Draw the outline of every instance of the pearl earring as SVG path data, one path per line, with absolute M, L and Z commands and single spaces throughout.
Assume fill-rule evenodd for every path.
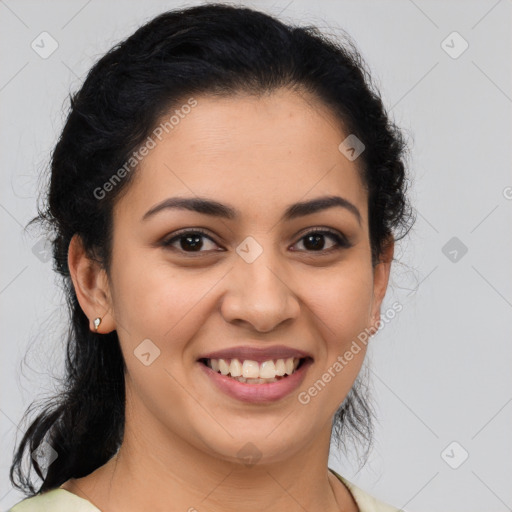
M 100 317 L 96 317 L 98 318 L 95 318 L 93 324 L 94 322 L 94 326 L 96 333 L 97 331 L 102 319 Z

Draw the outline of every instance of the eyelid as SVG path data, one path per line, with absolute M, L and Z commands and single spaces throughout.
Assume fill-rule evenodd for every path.
M 298 240 L 299 240 L 311 233 L 329 234 L 336 237 L 340 238 L 348 243 L 349 241 L 348 237 L 341 232 L 332 228 L 317 226 L 318 227 L 309 228 L 305 231 L 300 233 Z
M 295 252 L 305 253 L 311 255 L 327 255 L 337 250 L 351 248 L 353 244 L 348 237 L 339 231 L 328 227 L 317 226 L 308 228 L 299 234 L 297 239 L 292 245 L 292 247 L 301 241 L 305 237 L 312 233 L 329 236 L 337 243 L 334 247 L 317 251 L 291 250 Z M 184 228 L 172 234 L 172 236 L 163 240 L 162 245 L 165 247 L 171 247 L 173 243 L 182 237 L 188 234 L 200 234 L 215 244 L 219 245 L 209 233 L 208 231 L 201 228 Z M 222 252 L 224 249 L 218 251 L 214 250 L 190 252 L 184 251 L 180 249 L 175 250 L 190 257 L 198 256 L 202 253 L 210 254 L 213 252 Z
M 341 249 L 346 249 L 351 247 L 354 245 L 346 235 L 339 231 L 334 229 L 325 227 L 318 226 L 316 227 L 310 228 L 306 231 L 301 233 L 298 239 L 293 245 L 299 242 L 305 237 L 310 234 L 316 234 L 327 235 L 334 239 L 337 245 L 331 249 L 327 249 L 318 251 L 303 251 L 309 254 L 313 254 L 317 253 L 319 255 L 323 254 L 327 255 L 336 250 Z
M 164 238 L 162 242 L 163 246 L 170 246 L 173 242 L 186 235 L 191 233 L 204 235 L 203 236 L 217 245 L 219 245 L 212 237 L 209 232 L 201 228 L 184 228 L 172 234 L 171 238 Z M 202 252 L 211 252 L 209 251 L 199 251 Z

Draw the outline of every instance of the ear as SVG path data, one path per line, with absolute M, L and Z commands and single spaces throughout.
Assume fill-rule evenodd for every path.
M 394 252 L 394 238 L 391 236 L 387 238 L 384 244 L 382 252 L 379 258 L 379 262 L 374 266 L 373 291 L 373 299 L 370 313 L 371 323 L 371 334 L 374 335 L 378 330 L 380 322 L 381 312 L 381 305 L 387 289 Z
M 75 234 L 70 241 L 68 252 L 68 265 L 77 298 L 81 307 L 85 314 L 89 319 L 90 330 L 96 332 L 94 325 L 94 319 L 98 317 L 102 319 L 97 331 L 99 333 L 108 333 L 115 329 L 115 322 L 111 313 L 112 309 L 110 290 L 106 273 L 97 262 L 89 257 L 86 253 L 81 239 L 79 235 Z

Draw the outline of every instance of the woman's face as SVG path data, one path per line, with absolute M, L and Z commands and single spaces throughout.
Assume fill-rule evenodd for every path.
M 261 98 L 244 96 L 222 99 L 198 96 L 196 105 L 150 149 L 114 210 L 114 230 L 110 282 L 111 319 L 118 333 L 127 368 L 127 424 L 149 443 L 156 435 L 177 436 L 200 451 L 225 460 L 237 460 L 248 442 L 263 462 L 282 461 L 330 430 L 332 417 L 354 383 L 366 353 L 365 345 L 348 360 L 344 356 L 354 341 L 377 320 L 389 273 L 389 263 L 372 267 L 368 223 L 367 195 L 355 164 L 341 153 L 338 146 L 346 137 L 330 113 L 309 97 L 306 101 L 296 93 L 284 90 Z M 218 388 L 216 377 L 198 360 L 213 351 L 248 347 L 248 361 L 254 348 L 269 349 L 277 345 L 309 354 L 312 360 L 298 386 L 289 390 L 283 383 L 289 376 L 272 384 L 227 384 L 233 395 Z M 212 200 L 235 213 L 230 217 L 218 214 L 220 209 L 193 210 L 167 207 L 147 213 L 170 198 Z M 305 208 L 292 210 L 296 215 L 285 215 L 293 204 L 310 202 L 329 196 L 343 198 L 342 204 L 305 213 Z M 270 399 L 262 388 L 245 401 L 241 396 L 248 387 L 277 388 Z M 324 384 L 314 392 L 307 392 L 322 376 Z M 339 357 L 345 361 L 341 371 L 332 370 Z M 182 230 L 195 232 L 177 237 Z

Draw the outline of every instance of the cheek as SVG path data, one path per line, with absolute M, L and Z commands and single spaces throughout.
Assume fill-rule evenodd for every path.
M 360 265 L 354 265 L 346 268 L 324 274 L 315 282 L 309 282 L 307 297 L 315 313 L 329 328 L 332 335 L 343 333 L 353 333 L 354 329 L 366 328 L 369 321 L 373 294 L 373 281 L 371 268 Z
M 314 326 L 313 333 L 322 339 L 316 345 L 319 363 L 300 392 L 299 402 L 306 405 L 306 411 L 315 408 L 320 416 L 325 413 L 334 414 L 348 394 L 358 376 L 365 357 L 368 339 L 369 312 L 373 294 L 373 282 L 371 268 L 357 263 L 353 265 L 348 264 L 332 273 L 326 273 L 314 279 L 309 279 L 304 294 L 308 301 L 306 310 L 311 310 L 311 321 Z
M 204 306 L 208 301 L 208 292 L 214 288 L 220 277 L 217 272 L 207 272 L 195 269 L 177 269 L 160 257 L 151 258 L 146 251 L 139 251 L 126 248 L 124 257 L 118 258 L 114 283 L 113 301 L 115 305 L 115 318 L 122 331 L 121 335 L 125 343 L 129 344 L 128 348 L 133 348 L 144 339 L 149 338 L 162 350 L 175 352 L 181 348 L 180 339 L 185 344 L 206 320 Z
M 317 335 L 321 337 L 324 342 L 316 344 L 322 364 L 319 372 L 325 372 L 331 369 L 331 374 L 335 374 L 337 383 L 335 387 L 338 391 L 333 396 L 334 403 L 345 396 L 356 378 L 363 363 L 369 338 L 370 313 L 373 294 L 373 277 L 371 266 L 365 266 L 361 264 L 353 264 L 332 273 L 326 273 L 315 280 L 309 280 L 306 295 Z M 336 368 L 331 367 L 338 361 Z

